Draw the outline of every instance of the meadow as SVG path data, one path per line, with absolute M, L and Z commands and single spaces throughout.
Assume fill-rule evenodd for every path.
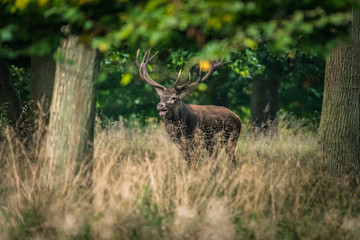
M 317 167 L 320 157 L 316 149 L 316 125 L 307 120 L 301 120 L 284 114 L 279 120 L 279 130 L 277 136 L 268 136 L 249 129 L 248 124 L 244 125 L 236 150 L 238 166 L 232 166 L 224 151 L 220 149 L 216 157 L 210 158 L 201 153 L 189 168 L 179 150 L 170 140 L 161 123 L 150 124 L 146 127 L 118 122 L 96 127 L 92 174 L 85 178 L 82 170 L 76 173 L 73 166 L 67 166 L 64 176 L 60 180 L 49 172 L 50 167 L 44 155 L 43 131 L 37 131 L 27 141 L 17 138 L 11 129 L 4 129 L 0 147 L 0 239 L 290 239 L 360 239 L 360 193 L 359 180 L 345 177 L 335 179 Z

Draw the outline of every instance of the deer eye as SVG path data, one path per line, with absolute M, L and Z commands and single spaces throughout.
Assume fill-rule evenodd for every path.
M 171 100 L 172 101 L 176 101 L 178 99 L 176 97 L 172 97 Z

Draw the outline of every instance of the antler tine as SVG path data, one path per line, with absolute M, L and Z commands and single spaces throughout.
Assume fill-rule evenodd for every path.
M 199 73 L 199 77 L 195 82 L 191 83 L 191 75 L 189 71 L 189 81 L 186 83 L 180 86 L 179 87 L 184 90 L 187 89 L 189 89 L 197 85 L 201 80 L 201 77 L 202 67 L 200 63 Z
M 139 68 L 139 74 L 141 78 L 154 87 L 159 88 L 163 90 L 166 89 L 164 86 L 154 81 L 150 76 L 147 69 L 147 66 L 152 59 L 159 53 L 157 52 L 151 57 L 150 58 L 151 48 L 149 48 L 145 53 L 142 60 L 141 64 L 140 65 L 138 60 L 140 49 L 138 49 L 135 63 Z
M 146 63 L 147 65 L 150 61 L 149 60 L 151 52 L 151 48 L 149 48 L 146 52 L 143 59 Z
M 177 86 L 178 79 L 177 78 L 173 85 L 174 89 L 178 90 L 179 91 L 185 90 L 187 87 L 191 82 L 191 75 L 189 71 L 189 78 L 188 82 L 184 83 L 183 85 Z
M 154 55 L 149 59 L 149 62 L 153 60 L 152 59 L 160 52 L 156 51 Z M 149 52 L 149 57 L 150 55 L 150 50 Z M 151 51 L 151 48 L 150 49 Z
M 177 86 L 176 87 L 177 90 L 181 90 L 183 91 L 187 89 L 189 89 L 197 85 L 197 84 L 206 80 L 211 76 L 213 72 L 221 67 L 228 63 L 221 60 L 214 60 L 216 61 L 212 62 L 210 69 L 204 77 L 201 77 L 202 67 L 200 63 L 199 73 L 199 77 L 196 81 L 191 83 L 191 79 L 190 74 L 189 72 L 189 81 L 183 85 Z
M 182 70 L 180 69 L 177 77 L 173 85 L 174 88 L 177 88 L 177 86 L 176 86 L 180 78 Z
M 140 51 L 140 47 L 137 51 L 136 60 L 135 62 L 138 67 L 140 67 L 140 64 L 138 60 Z
M 150 57 L 151 53 L 151 48 L 149 48 L 146 52 L 143 58 L 144 63 L 148 64 L 149 63 L 150 63 L 155 56 L 159 53 L 157 50 L 157 53 L 156 51 L 154 55 Z M 146 58 L 146 62 L 145 60 Z
M 227 63 L 222 60 L 216 60 L 216 61 L 212 63 L 210 69 L 204 77 L 202 78 L 200 82 L 202 82 L 208 79 L 212 74 L 212 73 Z
M 149 62 L 149 55 L 151 51 L 151 48 L 149 48 L 145 53 L 142 60 L 141 65 L 146 64 L 146 67 Z

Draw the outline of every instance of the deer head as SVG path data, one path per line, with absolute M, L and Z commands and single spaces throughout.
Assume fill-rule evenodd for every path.
M 217 60 L 211 63 L 211 67 L 205 76 L 201 77 L 202 70 L 200 66 L 199 73 L 199 77 L 196 81 L 192 82 L 190 72 L 189 73 L 189 81 L 179 86 L 179 80 L 181 76 L 181 70 L 180 70 L 172 88 L 170 89 L 154 81 L 150 76 L 148 72 L 147 66 L 151 61 L 157 54 L 157 52 L 151 57 L 151 48 L 146 51 L 146 52 L 140 64 L 138 60 L 140 51 L 138 48 L 136 59 L 136 64 L 139 68 L 139 72 L 141 79 L 142 79 L 155 88 L 157 92 L 160 97 L 160 102 L 157 106 L 158 111 L 161 116 L 167 116 L 171 115 L 180 107 L 181 103 L 181 99 L 192 89 L 198 84 L 208 79 L 212 74 L 215 71 L 227 63 L 223 61 Z

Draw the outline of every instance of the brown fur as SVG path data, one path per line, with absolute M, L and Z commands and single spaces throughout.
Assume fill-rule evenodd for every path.
M 241 123 L 239 117 L 234 113 L 225 107 L 213 106 L 202 106 L 190 104 L 184 104 L 181 99 L 184 96 L 199 83 L 205 81 L 211 76 L 213 72 L 223 66 L 226 62 L 219 60 L 212 62 L 210 68 L 204 77 L 200 67 L 199 72 L 199 76 L 197 80 L 192 83 L 189 72 L 189 81 L 181 85 L 177 85 L 181 75 L 181 69 L 173 85 L 173 89 L 169 89 L 153 80 L 148 73 L 147 66 L 151 60 L 155 57 L 157 53 L 152 56 L 150 55 L 151 49 L 147 50 L 141 62 L 138 61 L 140 49 L 138 49 L 136 59 L 136 64 L 139 68 L 139 74 L 142 79 L 155 88 L 161 99 L 160 103 L 156 107 L 160 111 L 160 115 L 164 117 L 166 130 L 172 139 L 185 154 L 188 161 L 190 164 L 191 155 L 197 152 L 196 150 L 204 146 L 212 157 L 214 149 L 219 144 L 225 147 L 230 159 L 235 165 L 235 150 L 237 142 L 241 129 Z
M 164 91 L 157 92 L 160 94 L 161 100 L 158 106 L 158 110 L 168 110 L 164 117 L 166 130 L 171 138 L 185 155 L 187 160 L 190 161 L 192 154 L 196 153 L 199 147 L 205 147 L 208 151 L 210 155 L 213 155 L 214 147 L 219 146 L 224 146 L 230 158 L 235 165 L 235 150 L 237 142 L 241 129 L 241 123 L 239 118 L 235 113 L 224 107 L 210 105 L 206 106 L 202 106 L 191 104 L 184 104 L 174 89 L 167 89 Z M 172 103 L 171 101 L 177 99 Z

